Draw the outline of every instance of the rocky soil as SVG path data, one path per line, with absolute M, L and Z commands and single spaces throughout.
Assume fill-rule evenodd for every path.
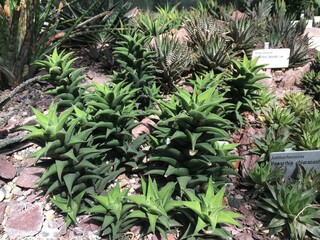
M 89 218 L 91 216 L 80 216 L 78 225 L 66 229 L 62 214 L 55 210 L 42 191 L 36 188 L 36 183 L 45 169 L 34 166 L 34 160 L 27 155 L 37 149 L 36 144 L 26 141 L 0 149 L 0 239 L 4 240 L 9 239 L 101 239 L 95 234 L 99 229 L 98 224 Z M 35 82 L 17 94 L 1 109 L 0 117 L 9 119 L 0 128 L 0 140 L 26 134 L 22 131 L 14 131 L 20 126 L 34 124 L 35 121 L 30 107 L 34 107 L 44 112 L 54 99 L 45 93 L 47 83 Z M 253 213 L 255 209 L 246 195 L 246 190 L 239 187 L 238 179 L 234 178 L 233 183 L 228 186 L 228 196 L 225 200 L 229 207 L 243 214 L 242 228 L 226 227 L 238 240 L 267 239 L 267 230 L 262 228 L 262 224 L 256 219 Z M 299 84 L 303 73 L 309 70 L 310 63 L 305 66 L 297 69 L 277 70 L 265 70 L 265 74 L 271 77 L 261 81 L 273 90 L 279 99 L 288 91 L 299 91 Z M 235 141 L 242 145 L 236 150 L 239 155 L 245 157 L 242 166 L 242 171 L 253 166 L 258 156 L 250 154 L 248 150 L 253 143 L 253 136 L 261 136 L 264 130 L 255 125 L 256 120 L 254 115 L 247 115 L 249 124 L 240 129 L 233 137 Z M 86 57 L 80 57 L 77 63 L 82 66 L 89 66 L 85 71 L 86 80 L 102 83 L 108 81 L 104 71 L 98 63 L 88 62 Z M 117 179 L 122 187 L 129 188 L 133 195 L 140 186 L 138 177 L 129 177 L 122 175 Z M 129 234 L 132 239 L 142 239 L 138 233 L 138 229 L 133 229 Z M 157 239 L 152 234 L 144 239 Z M 175 235 L 170 235 L 168 239 L 175 239 Z

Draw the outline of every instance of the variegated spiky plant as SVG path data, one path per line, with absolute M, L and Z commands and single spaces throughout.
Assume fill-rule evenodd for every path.
M 209 39 L 213 36 L 221 35 L 225 33 L 225 23 L 216 19 L 214 19 L 211 15 L 207 14 L 200 16 L 195 16 L 191 17 L 185 22 L 186 26 L 186 31 L 187 29 L 189 39 L 192 45 L 199 46 L 201 46 L 206 43 L 208 39 Z
M 228 36 L 232 37 L 233 45 L 233 49 L 236 53 L 238 51 L 243 51 L 245 54 L 249 56 L 259 41 L 261 41 L 262 36 L 263 32 L 262 33 L 262 28 L 258 22 L 253 20 L 254 19 L 246 18 L 245 19 L 235 20 L 230 22 L 228 26 L 229 31 L 228 32 Z
M 225 32 L 226 30 L 225 23 L 216 19 L 209 15 L 204 15 L 200 17 L 195 15 L 186 21 L 186 27 L 190 44 L 198 56 L 198 60 L 196 64 L 196 70 L 201 72 L 202 71 L 208 71 L 212 70 L 220 72 L 230 63 L 231 47 L 231 42 L 229 37 L 227 37 Z
M 192 58 L 193 53 L 192 49 L 185 44 L 179 42 L 179 40 L 173 37 L 166 36 L 166 37 L 156 39 L 154 47 L 150 47 L 156 52 L 155 57 L 156 75 L 164 91 L 168 92 L 172 90 L 177 80 L 181 79 L 183 75 L 189 71 L 191 67 L 194 60 Z

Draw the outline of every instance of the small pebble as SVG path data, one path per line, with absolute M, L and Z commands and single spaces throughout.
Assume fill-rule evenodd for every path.
M 5 191 L 7 196 L 11 191 L 12 189 L 12 187 L 7 184 L 8 185 L 4 185 L 3 188 Z M 7 198 L 7 197 L 6 196 L 6 198 Z
M 16 160 L 20 160 L 20 161 L 24 159 L 24 157 L 19 155 L 16 155 L 15 158 Z
M 55 211 L 54 210 L 50 210 L 44 213 L 46 220 L 50 221 L 54 219 L 55 215 Z
M 51 210 L 51 203 L 46 203 L 45 208 L 43 208 L 47 211 Z
M 11 193 L 11 192 L 6 195 L 6 200 L 10 200 L 13 199 L 14 196 L 13 193 Z
M 138 181 L 136 179 L 132 178 L 133 179 L 129 179 L 129 183 L 132 184 L 134 184 Z
M 16 195 L 17 194 L 20 192 L 21 192 L 21 188 L 16 186 L 16 187 L 13 188 L 11 192 Z
M 239 195 L 235 195 L 235 198 L 238 199 L 243 199 L 243 196 Z
M 17 199 L 15 200 L 19 202 L 24 200 L 25 198 L 25 196 L 21 196 L 17 198 Z

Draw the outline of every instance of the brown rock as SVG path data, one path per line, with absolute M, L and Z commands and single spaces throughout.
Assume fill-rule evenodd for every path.
M 247 16 L 245 13 L 241 12 L 238 10 L 237 10 L 233 12 L 232 13 L 230 17 L 230 19 L 234 20 L 238 20 L 245 19 Z
M 33 236 L 39 232 L 40 232 L 44 219 L 42 207 L 39 205 L 35 205 L 25 202 L 13 202 L 9 204 L 9 209 L 8 218 L 5 227 L 6 232 L 10 238 L 21 238 L 31 236 Z
M 97 83 L 101 85 L 106 84 L 104 83 L 110 82 L 111 79 L 108 77 L 104 75 L 96 75 L 98 76 L 94 76 L 94 79 L 93 77 L 92 81 Z
M 177 39 L 180 43 L 183 43 L 188 41 L 188 33 L 186 29 L 184 28 L 180 28 L 180 29 L 174 32 L 174 34 Z
M 279 85 L 279 87 L 283 87 L 285 89 L 291 89 L 296 86 L 300 84 L 304 73 L 308 72 L 310 69 L 310 63 L 309 63 L 304 66 L 300 68 L 296 69 L 289 69 L 289 70 L 285 72 L 284 76 Z
M 3 156 L 0 156 L 0 177 L 2 178 L 11 180 L 12 179 L 16 176 L 16 169 L 10 161 L 5 160 Z
M 1 204 L 0 202 L 0 225 L 1 225 L 4 219 L 4 215 L 6 207 L 7 207 L 7 203 L 2 202 Z
M 157 236 L 153 234 L 151 238 L 153 240 L 166 240 L 164 239 L 170 240 L 174 240 L 176 239 L 175 234 L 169 233 L 168 232 L 167 237 L 166 239 L 165 237 L 161 235 L 162 236 L 158 237 Z
M 101 229 L 101 224 L 97 220 L 91 219 L 91 218 L 87 216 L 82 216 L 84 217 L 78 217 L 81 218 L 78 223 L 77 228 L 79 228 L 83 230 L 84 231 L 93 231 L 93 232 L 97 231 Z
M 30 168 L 25 168 L 18 177 L 16 183 L 17 186 L 25 188 L 36 188 L 37 186 L 37 182 L 40 178 L 45 169 L 44 168 L 34 167 L 28 167 Z

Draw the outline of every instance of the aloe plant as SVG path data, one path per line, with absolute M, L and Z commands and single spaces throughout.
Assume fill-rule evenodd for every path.
M 194 229 L 189 228 L 185 233 L 182 238 L 193 237 L 220 237 L 225 239 L 231 236 L 229 233 L 220 226 L 225 224 L 229 224 L 237 226 L 241 226 L 237 219 L 241 218 L 240 214 L 230 211 L 226 210 L 226 207 L 223 203 L 223 199 L 225 191 L 225 186 L 215 194 L 213 187 L 212 179 L 210 178 L 208 182 L 207 188 L 205 194 L 201 194 L 197 196 L 190 190 L 185 190 L 187 201 L 183 201 L 183 205 L 188 209 L 194 212 L 196 218 L 196 222 L 194 218 L 188 220 L 195 225 Z M 188 214 L 185 216 L 190 217 L 190 215 Z M 183 209 L 182 212 L 186 212 Z
M 258 81 L 267 77 L 267 76 L 258 72 L 265 66 L 261 65 L 257 65 L 257 59 L 249 60 L 245 54 L 243 61 L 232 60 L 232 73 L 227 74 L 226 80 L 226 84 L 229 91 L 227 92 L 226 96 L 230 98 L 231 102 L 235 104 L 235 116 L 231 116 L 231 118 L 236 118 L 242 125 L 243 119 L 241 115 L 244 111 L 255 112 L 254 102 L 259 101 L 260 97 L 258 91 L 264 88 L 262 84 Z
M 169 212 L 173 210 L 182 206 L 182 202 L 174 200 L 172 198 L 173 191 L 175 190 L 175 183 L 169 182 L 164 186 L 160 189 L 158 189 L 156 181 L 149 177 L 147 182 L 143 179 L 141 179 L 142 189 L 142 195 L 128 196 L 127 198 L 140 208 L 131 212 L 128 216 L 128 218 L 133 218 L 137 220 L 141 219 L 148 223 L 148 228 L 146 232 L 147 233 L 151 232 L 156 233 L 156 231 L 160 232 L 163 236 L 167 236 L 167 231 L 174 227 L 171 223 Z
M 289 93 L 285 94 L 284 99 L 286 101 L 286 105 L 290 107 L 295 115 L 295 116 L 300 118 L 301 119 L 305 118 L 305 117 L 312 109 L 314 105 L 313 100 L 312 102 L 312 97 L 309 96 L 304 94 L 303 92 L 292 92 L 294 93 Z
M 118 58 L 117 62 L 122 68 L 122 70 L 114 73 L 113 80 L 116 83 L 124 81 L 124 83 L 128 84 L 132 84 L 132 87 L 139 90 L 136 93 L 135 97 L 140 104 L 140 108 L 145 108 L 152 107 L 153 103 L 148 94 L 153 93 L 155 98 L 159 98 L 157 95 L 157 90 L 154 85 L 155 83 L 155 67 L 153 63 L 154 52 L 147 49 L 147 45 L 148 41 L 147 37 L 142 36 L 135 32 L 132 36 L 128 34 L 121 34 L 121 40 L 117 42 L 118 46 L 115 49 L 115 54 Z
M 228 145 L 231 149 L 221 150 L 217 144 L 219 141 L 228 140 L 230 135 L 225 131 L 231 127 L 230 122 L 223 118 L 224 112 L 223 106 L 226 99 L 216 89 L 212 88 L 200 93 L 195 88 L 192 94 L 183 89 L 178 88 L 176 94 L 171 98 L 170 102 L 158 102 L 161 111 L 160 115 L 160 119 L 152 135 L 150 135 L 150 143 L 152 147 L 150 150 L 151 157 L 149 158 L 152 169 L 147 173 L 161 175 L 168 179 L 186 176 L 191 176 L 188 186 L 195 186 L 203 184 L 212 175 L 215 180 L 224 182 L 226 180 L 221 176 L 228 173 L 234 174 L 231 164 L 237 157 L 227 153 L 236 146 L 233 144 Z
M 267 184 L 273 184 L 277 181 L 282 180 L 284 176 L 283 170 L 282 169 L 274 168 L 271 166 L 271 162 L 269 161 L 270 162 L 265 162 L 260 164 L 256 162 L 253 170 L 248 170 L 247 173 L 247 177 L 242 183 L 243 185 L 248 187 L 249 189 L 249 194 L 254 198 L 255 198 L 260 195 L 266 191 L 267 191 Z
M 295 115 L 290 108 L 288 108 L 285 106 L 276 105 L 274 104 L 275 105 L 271 105 L 264 109 L 262 111 L 264 115 L 266 124 L 269 126 L 271 126 L 276 129 L 279 128 L 283 127 L 292 128 L 297 121 L 298 119 Z
M 319 181 L 320 183 L 320 174 L 318 170 L 313 168 L 309 170 L 306 170 L 303 166 L 299 164 L 297 167 L 298 168 L 297 175 L 296 179 L 298 180 L 304 190 L 315 189 L 319 192 L 320 188 Z M 319 199 L 319 195 L 318 193 L 317 199 Z
M 259 157 L 258 161 L 261 162 L 265 162 L 269 160 L 269 157 L 272 152 L 282 152 L 286 149 L 295 149 L 295 146 L 291 139 L 291 135 L 289 129 L 287 128 L 281 128 L 275 129 L 272 127 L 267 127 L 265 130 L 264 135 L 260 137 L 255 137 L 254 139 L 255 147 L 249 151 L 256 154 L 260 156 Z
M 261 219 L 267 222 L 269 230 L 269 236 L 276 234 L 280 236 L 287 237 L 294 239 L 304 239 L 308 237 L 320 237 L 320 228 L 319 226 L 320 212 L 318 204 L 313 204 L 317 194 L 316 189 L 303 190 L 302 186 L 298 183 L 288 185 L 277 183 L 275 186 L 267 185 L 271 194 L 260 201 L 257 205 L 266 212 L 262 214 Z
M 294 138 L 296 139 L 298 148 L 302 150 L 315 150 L 319 149 L 320 143 L 319 137 L 320 131 L 319 125 L 317 123 L 319 122 L 320 116 L 319 112 L 315 109 L 312 113 L 299 123 L 297 125 Z
M 80 84 L 84 79 L 83 75 L 82 77 L 83 68 L 76 69 L 72 67 L 73 63 L 78 59 L 76 58 L 70 59 L 73 53 L 71 52 L 66 54 L 62 50 L 59 54 L 55 48 L 51 56 L 47 56 L 47 60 L 36 61 L 36 64 L 48 72 L 47 74 L 42 76 L 41 79 L 49 82 L 54 87 L 46 92 L 50 94 L 55 96 L 60 99 L 58 105 L 61 107 L 70 107 L 75 104 L 78 108 L 83 108 L 82 96 L 85 90 L 85 89 L 80 86 Z
M 92 197 L 95 199 L 95 203 L 93 206 L 86 209 L 86 213 L 93 214 L 92 218 L 101 222 L 101 235 L 107 239 L 118 239 L 131 228 L 134 224 L 136 219 L 132 219 L 128 218 L 131 209 L 134 207 L 133 204 L 129 203 L 126 198 L 127 198 L 128 190 L 121 190 L 118 182 L 115 187 L 109 190 L 106 196 L 102 195 L 99 196 L 95 195 Z

